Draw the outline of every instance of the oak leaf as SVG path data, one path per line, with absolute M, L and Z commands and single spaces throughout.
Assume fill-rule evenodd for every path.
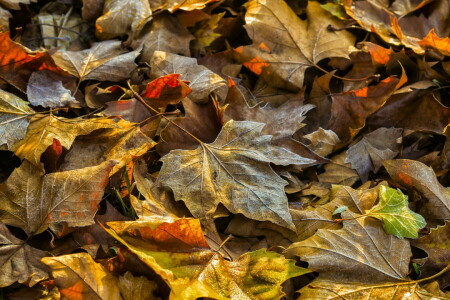
M 104 193 L 104 189 L 108 181 L 110 171 L 115 163 L 111 161 L 105 162 L 97 166 L 62 172 L 45 174 L 32 164 L 25 160 L 19 168 L 15 169 L 8 179 L 0 185 L 0 220 L 6 224 L 22 228 L 27 234 L 37 234 L 45 230 L 51 223 L 66 222 L 71 226 L 85 226 L 94 223 L 93 218 Z
M 285 259 L 282 255 L 262 249 L 242 255 L 237 261 L 233 262 L 226 261 L 219 253 L 210 249 L 204 237 L 198 219 L 180 219 L 153 217 L 144 221 L 126 222 L 110 222 L 106 224 L 111 228 L 104 229 L 123 244 L 162 277 L 171 289 L 170 299 L 196 299 L 200 297 L 207 297 L 217 299 L 280 299 L 283 295 L 280 284 L 292 277 L 301 275 L 311 271 L 295 266 L 293 261 Z
M 246 4 L 247 11 L 245 16 L 247 32 L 254 44 L 235 49 L 238 60 L 255 73 L 264 77 L 268 83 L 276 87 L 294 89 L 303 87 L 304 75 L 307 68 L 315 66 L 323 59 L 333 57 L 348 58 L 349 49 L 355 42 L 353 35 L 344 31 L 331 31 L 327 29 L 328 24 L 338 28 L 343 27 L 343 23 L 322 8 L 318 2 L 309 1 L 306 11 L 307 20 L 303 21 L 294 13 L 284 1 L 278 0 L 253 0 Z
M 288 210 L 287 199 L 283 188 L 287 183 L 272 170 L 269 163 L 273 163 L 278 165 L 303 164 L 306 159 L 280 147 L 270 145 L 271 135 L 260 136 L 265 124 L 253 122 L 240 122 L 231 120 L 225 124 L 216 140 L 210 144 L 202 143 L 196 150 L 175 150 L 162 158 L 163 166 L 159 174 L 158 181 L 173 190 L 176 200 L 183 200 L 195 218 L 205 218 L 213 215 L 220 202 L 232 213 L 241 213 L 252 219 L 266 221 L 268 220 L 282 226 L 294 229 L 291 217 Z
M 79 51 L 59 51 L 52 55 L 52 57 L 57 65 L 75 77 L 79 78 L 80 82 L 88 79 L 106 81 L 121 81 L 129 78 L 131 73 L 137 66 L 134 61 L 139 54 L 139 51 L 135 51 L 129 52 L 122 48 L 120 41 L 109 40 L 94 44 L 90 49 Z
M 112 300 L 122 300 L 120 293 L 117 278 L 112 275 L 108 270 L 100 264 L 95 262 L 89 254 L 85 253 L 72 254 L 53 257 L 46 257 L 41 260 L 51 269 L 51 273 L 55 283 L 59 290 L 63 299 L 89 299 Z

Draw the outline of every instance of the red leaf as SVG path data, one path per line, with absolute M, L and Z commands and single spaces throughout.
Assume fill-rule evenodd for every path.
M 193 90 L 187 85 L 188 82 L 183 81 L 179 79 L 180 74 L 170 74 L 165 76 L 160 77 L 147 84 L 146 90 L 143 95 L 147 100 L 150 104 L 154 104 L 160 106 L 166 106 L 169 104 L 177 104 Z

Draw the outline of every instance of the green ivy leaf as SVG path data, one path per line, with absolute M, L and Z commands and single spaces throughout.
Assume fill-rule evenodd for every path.
M 425 227 L 426 223 L 425 219 L 421 215 L 416 213 L 409 209 L 407 197 L 401 191 L 381 185 L 380 184 L 379 193 L 379 203 L 371 208 L 370 210 L 367 210 L 365 215 L 379 219 L 383 222 L 383 226 L 386 232 L 400 238 L 406 237 L 409 238 L 418 238 L 418 230 Z

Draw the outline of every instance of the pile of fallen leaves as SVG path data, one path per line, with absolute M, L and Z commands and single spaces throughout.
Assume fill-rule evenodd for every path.
M 332 1 L 264 0 L 62 0 L 58 1 L 0 0 L 0 288 L 0 299 L 184 299 L 295 299 L 448 299 L 450 295 L 450 170 L 450 0 L 341 0 Z

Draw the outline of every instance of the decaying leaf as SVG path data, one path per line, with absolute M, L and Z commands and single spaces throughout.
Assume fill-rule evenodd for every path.
M 281 165 L 298 164 L 303 164 L 309 160 L 281 148 L 270 145 L 271 136 L 261 134 L 264 124 L 253 122 L 239 122 L 231 120 L 225 124 L 216 140 L 210 144 L 201 143 L 196 150 L 175 150 L 162 158 L 163 164 L 158 180 L 162 184 L 172 189 L 177 200 L 183 200 L 195 218 L 203 218 L 214 215 L 217 206 L 220 202 L 230 211 L 234 213 L 241 213 L 252 219 L 259 220 L 269 220 L 279 225 L 289 228 L 294 228 L 287 206 L 287 199 L 283 189 L 287 183 L 272 170 L 269 163 Z
M 350 48 L 354 43 L 353 35 L 345 31 L 331 31 L 327 29 L 328 24 L 338 28 L 343 27 L 343 23 L 322 8 L 318 2 L 309 1 L 307 8 L 307 20 L 303 21 L 294 13 L 284 1 L 278 0 L 253 0 L 246 4 L 247 11 L 245 16 L 246 24 L 246 29 L 253 42 L 251 46 L 236 49 L 238 59 L 247 67 L 255 73 L 264 77 L 270 85 L 282 88 L 301 88 L 304 80 L 304 74 L 307 68 L 314 66 L 322 59 L 332 57 L 348 58 Z
M 220 254 L 210 249 L 202 233 L 199 220 L 193 219 L 179 219 L 155 217 L 145 221 L 127 222 L 109 222 L 110 229 L 104 229 L 134 253 L 145 263 L 158 273 L 171 288 L 170 299 L 196 299 L 200 297 L 207 297 L 217 299 L 280 299 L 283 295 L 280 284 L 292 277 L 311 272 L 307 269 L 296 267 L 293 261 L 285 259 L 282 255 L 262 249 L 242 255 L 236 262 L 225 261 Z
M 89 299 L 112 300 L 122 300 L 119 290 L 118 280 L 101 265 L 95 262 L 89 254 L 85 253 L 78 253 L 53 257 L 46 257 L 41 260 L 51 269 L 51 273 L 62 297 L 66 299 Z
M 52 55 L 57 65 L 72 75 L 78 78 L 82 81 L 91 79 L 105 81 L 120 81 L 129 78 L 130 74 L 137 66 L 134 61 L 139 54 L 139 51 L 135 51 L 129 52 L 122 48 L 120 41 L 109 40 L 97 43 L 90 48 L 82 51 L 59 51 Z
M 25 242 L 15 237 L 3 223 L 0 223 L 0 239 L 1 243 L 0 248 L 0 287 L 6 287 L 15 282 L 17 282 L 33 286 L 40 281 L 49 277 L 45 269 L 45 265 L 40 262 L 40 258 L 47 256 L 46 252 L 32 247 Z
M 22 228 L 25 232 L 35 234 L 43 232 L 51 223 L 66 222 L 71 226 L 85 226 L 93 223 L 93 218 L 104 193 L 104 189 L 108 181 L 110 171 L 115 163 L 109 160 L 97 166 L 62 172 L 45 174 L 32 164 L 25 160 L 20 167 L 16 169 L 4 183 L 0 184 L 0 220 L 6 224 Z
M 134 276 L 129 272 L 119 278 L 118 284 L 123 300 L 134 300 L 138 299 L 147 300 L 156 300 L 160 299 L 153 294 L 157 287 L 156 283 L 147 279 L 146 277 L 142 276 L 138 277 Z

